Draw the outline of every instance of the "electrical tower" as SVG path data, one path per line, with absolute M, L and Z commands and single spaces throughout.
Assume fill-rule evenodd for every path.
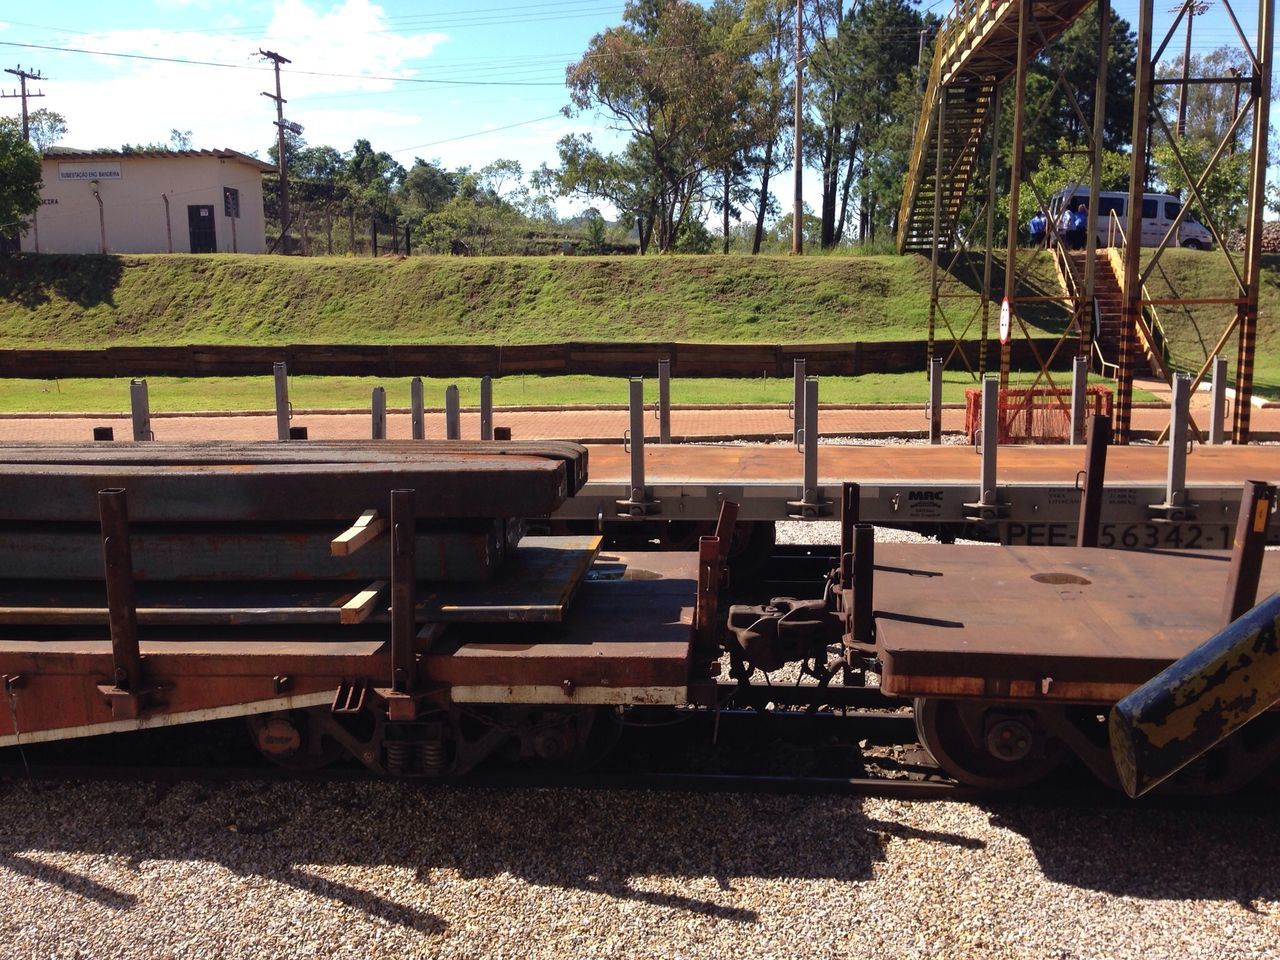
M 0 98 L 21 98 L 22 104 L 22 131 L 24 139 L 30 140 L 28 111 L 27 102 L 29 98 L 44 97 L 43 92 L 39 91 L 33 93 L 27 92 L 27 80 L 41 80 L 46 79 L 37 71 L 24 70 L 19 63 L 15 68 L 5 68 L 4 72 L 17 76 L 20 82 L 20 90 L 12 93 L 0 93 Z
M 275 52 L 261 49 L 257 52 L 264 58 L 273 61 L 275 77 L 275 95 L 264 91 L 262 95 L 275 101 L 277 112 L 276 125 L 278 129 L 278 168 L 280 221 L 281 227 L 280 248 L 283 253 L 289 253 L 288 239 L 291 222 L 289 203 L 286 151 L 286 131 L 299 134 L 303 131 L 302 125 L 285 120 L 282 107 L 287 101 L 282 97 L 280 71 L 281 64 L 289 64 L 290 60 Z

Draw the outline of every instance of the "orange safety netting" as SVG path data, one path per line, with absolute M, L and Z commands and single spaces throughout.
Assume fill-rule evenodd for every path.
M 1029 443 L 1070 443 L 1070 389 L 1039 387 L 1032 389 L 1005 389 L 999 391 L 998 423 L 1000 444 Z M 966 392 L 965 432 L 970 442 L 974 442 L 982 424 L 982 390 L 969 388 Z M 1109 387 L 1091 386 L 1086 389 L 1085 419 L 1093 413 L 1111 417 L 1113 396 Z

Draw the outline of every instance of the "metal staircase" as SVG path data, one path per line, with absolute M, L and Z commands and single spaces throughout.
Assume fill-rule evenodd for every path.
M 916 140 L 928 147 L 926 153 L 913 168 L 919 176 L 914 202 L 908 207 L 904 198 L 898 251 L 929 253 L 933 239 L 935 192 L 939 190 L 937 174 L 940 166 L 942 175 L 938 208 L 939 245 L 947 250 L 953 246 L 958 218 L 978 162 L 979 147 L 989 118 L 996 84 L 979 82 L 971 85 L 940 88 L 939 95 L 943 99 L 941 156 L 938 156 L 938 109 L 928 109 L 921 122 L 930 128 Z
M 955 241 L 958 217 L 974 176 L 983 135 L 991 117 L 991 106 L 996 86 L 1015 73 L 1018 66 L 1018 12 L 1027 0 L 959 0 L 939 31 L 899 213 L 897 251 L 930 253 L 935 244 L 949 250 Z M 1029 4 L 1035 25 L 1030 34 L 1028 58 L 1034 57 L 1090 6 L 1093 0 L 1034 0 Z M 939 195 L 937 232 L 934 236 L 935 195 Z M 941 180 L 939 184 L 939 136 L 941 140 Z M 937 123 L 941 103 L 942 125 Z

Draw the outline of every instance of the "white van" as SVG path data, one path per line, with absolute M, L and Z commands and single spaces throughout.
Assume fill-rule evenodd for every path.
M 1154 247 L 1159 245 L 1182 207 L 1182 201 L 1172 195 L 1146 192 L 1143 197 L 1141 246 Z M 1098 216 L 1090 218 L 1097 234 L 1097 246 L 1103 247 L 1108 245 L 1116 226 L 1112 218 L 1113 213 L 1121 231 L 1127 230 L 1128 192 L 1104 191 L 1099 194 Z M 1188 249 L 1207 250 L 1212 248 L 1213 238 L 1209 230 L 1189 214 L 1183 220 L 1178 231 L 1177 245 Z M 1063 190 L 1050 197 L 1050 213 L 1055 219 L 1059 217 L 1065 204 L 1069 202 L 1073 208 L 1082 203 L 1088 204 L 1089 192 L 1087 187 L 1076 185 Z M 1121 243 L 1117 237 L 1114 244 Z

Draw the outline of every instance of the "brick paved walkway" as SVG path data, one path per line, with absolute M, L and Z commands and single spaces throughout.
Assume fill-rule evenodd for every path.
M 592 442 L 619 442 L 629 422 L 626 410 L 496 410 L 495 424 L 509 426 L 516 439 L 560 438 Z M 786 408 L 752 408 L 735 410 L 677 409 L 672 412 L 672 437 L 685 441 L 725 439 L 773 439 L 790 437 L 791 425 Z M 922 435 L 927 427 L 923 409 L 823 409 L 818 421 L 823 436 L 905 437 Z M 153 416 L 152 427 L 157 440 L 214 439 L 275 439 L 274 415 L 244 415 L 240 416 Z M 118 440 L 131 437 L 130 418 L 122 415 L 89 417 L 0 417 L 0 441 L 61 441 L 90 439 L 94 425 L 113 426 Z M 307 427 L 310 439 L 349 439 L 369 437 L 371 426 L 369 413 L 317 414 L 295 413 L 293 424 Z M 1254 408 L 1250 422 L 1257 440 L 1280 440 L 1280 407 Z M 1167 410 L 1139 406 L 1133 412 L 1133 427 L 1137 436 L 1153 436 L 1168 424 Z M 392 439 L 410 437 L 410 416 L 392 413 L 388 418 L 388 434 Z M 943 430 L 954 434 L 963 430 L 964 410 L 948 408 L 943 411 Z M 444 436 L 443 413 L 427 414 L 427 436 L 437 438 Z M 478 437 L 479 421 L 477 413 L 462 414 L 463 438 Z M 657 436 L 658 422 L 650 416 L 647 421 L 646 436 Z M 1193 409 L 1207 408 L 1207 398 L 1198 394 Z

